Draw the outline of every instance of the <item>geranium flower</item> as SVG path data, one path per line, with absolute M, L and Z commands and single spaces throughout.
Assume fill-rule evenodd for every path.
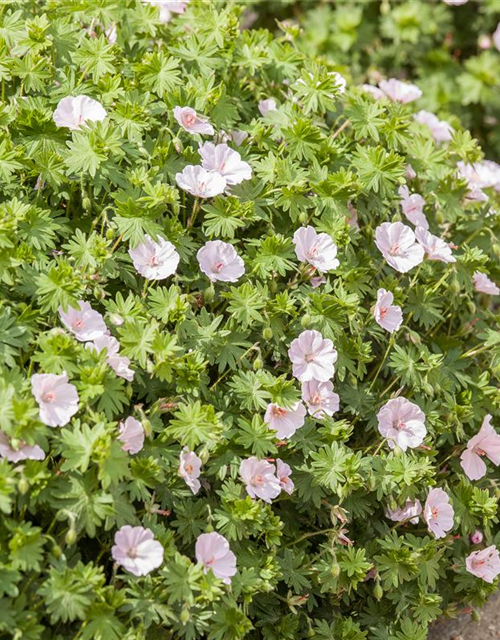
M 86 347 L 99 353 L 105 349 L 107 350 L 106 360 L 108 364 L 115 372 L 118 376 L 130 381 L 132 381 L 134 377 L 134 371 L 129 368 L 130 362 L 129 358 L 119 355 L 119 350 L 120 346 L 117 339 L 110 335 L 104 335 L 97 338 L 93 342 L 87 343 Z
M 322 273 L 335 269 L 341 264 L 336 257 L 338 248 L 327 233 L 317 233 L 315 229 L 311 226 L 298 228 L 294 233 L 293 242 L 295 245 L 295 252 L 297 257 L 300 261 L 309 263 Z
M 496 27 L 495 31 L 492 36 L 493 43 L 496 48 L 496 49 L 500 51 L 500 22 Z
M 225 178 L 217 172 L 209 172 L 201 166 L 187 165 L 182 172 L 176 174 L 176 181 L 179 187 L 196 197 L 205 198 L 211 198 L 224 192 L 227 185 Z
M 460 177 L 466 180 L 471 189 L 477 188 L 481 189 L 486 188 L 497 187 L 500 183 L 500 165 L 493 161 L 486 160 L 472 164 L 465 163 L 462 161 L 457 162 L 457 167 Z
M 416 172 L 412 166 L 409 162 L 406 166 L 405 175 L 405 176 L 408 180 L 412 180 L 416 178 L 417 176 Z
M 487 469 L 485 462 L 482 458 L 485 456 L 496 466 L 500 466 L 500 436 L 495 430 L 491 424 L 492 416 L 489 414 L 485 416 L 479 432 L 468 441 L 466 450 L 462 453 L 460 463 L 465 473 L 470 480 L 478 480 L 486 475 Z
M 262 116 L 265 116 L 268 112 L 273 111 L 277 109 L 277 104 L 275 100 L 271 98 L 269 98 L 259 102 L 258 107 L 259 110 Z
M 39 416 L 41 421 L 46 425 L 52 427 L 65 426 L 78 411 L 79 396 L 76 387 L 72 384 L 68 382 L 68 375 L 64 373 L 59 375 L 53 374 L 33 374 L 31 377 L 32 392 L 39 406 Z
M 295 487 L 293 482 L 290 477 L 292 472 L 291 467 L 280 459 L 277 459 L 276 462 L 277 472 L 277 476 L 281 489 L 290 495 L 293 493 Z
M 327 416 L 331 416 L 339 410 L 340 399 L 338 394 L 333 391 L 334 387 L 331 381 L 318 382 L 320 381 L 313 379 L 302 383 L 302 398 L 306 404 L 309 414 L 316 418 L 321 419 Z
M 417 524 L 419 520 L 419 517 L 422 512 L 422 507 L 420 501 L 417 499 L 413 501 L 411 499 L 407 499 L 404 507 L 393 510 L 388 508 L 385 515 L 391 520 L 397 522 L 408 521 L 413 524 Z
M 180 257 L 172 243 L 159 236 L 155 242 L 149 235 L 145 235 L 143 242 L 138 245 L 133 249 L 129 249 L 128 252 L 138 273 L 147 279 L 152 280 L 161 280 L 167 278 L 175 273 L 179 263 Z
M 269 425 L 270 429 L 275 430 L 278 438 L 283 439 L 289 438 L 293 436 L 297 430 L 303 426 L 305 421 L 306 410 L 302 402 L 296 402 L 291 409 L 286 409 L 281 407 L 274 403 L 269 403 L 264 418 L 264 422 Z
M 191 451 L 185 446 L 180 455 L 179 474 L 184 480 L 195 496 L 198 493 L 201 487 L 201 483 L 198 479 L 201 472 L 201 460 L 195 453 Z
M 460 6 L 465 4 L 469 1 L 467 0 L 443 0 L 445 3 L 451 6 Z
M 197 562 L 203 565 L 204 574 L 211 569 L 216 577 L 222 579 L 225 584 L 230 584 L 232 576 L 236 575 L 236 556 L 230 549 L 229 543 L 225 537 L 216 532 L 212 532 L 199 535 L 196 542 L 195 549 L 195 554 Z
M 91 305 L 88 302 L 78 301 L 79 308 L 68 307 L 68 311 L 64 312 L 60 306 L 58 312 L 62 322 L 66 327 L 70 331 L 74 334 L 77 340 L 84 342 L 91 341 L 104 335 L 107 333 L 107 328 L 102 315 L 98 312 L 92 309 Z
M 419 194 L 410 194 L 408 187 L 405 184 L 399 187 L 398 192 L 402 199 L 401 204 L 402 210 L 407 219 L 416 226 L 420 226 L 428 229 L 428 222 L 423 210 L 426 203 L 423 197 Z
M 182 128 L 188 132 L 196 134 L 214 135 L 215 132 L 207 117 L 199 116 L 194 109 L 186 106 L 184 107 L 176 106 L 173 110 L 174 117 Z
M 28 445 L 22 440 L 18 441 L 16 447 L 13 446 L 7 435 L 0 431 L 0 458 L 3 458 L 11 462 L 18 462 L 24 460 L 45 460 L 45 453 L 41 447 L 37 445 Z
M 244 131 L 233 130 L 229 132 L 229 139 L 234 142 L 237 146 L 241 146 L 243 143 L 249 136 L 248 132 Z
M 281 491 L 280 483 L 275 474 L 276 470 L 274 465 L 264 460 L 259 460 L 257 457 L 253 456 L 242 461 L 239 470 L 241 479 L 245 483 L 247 493 L 252 498 L 260 498 L 266 502 L 271 503 L 273 499 L 277 497 Z
M 331 340 L 323 338 L 322 334 L 315 330 L 305 330 L 297 338 L 293 340 L 288 351 L 288 354 L 292 363 L 293 375 L 302 382 L 306 382 L 314 379 L 320 382 L 325 382 L 333 377 L 335 371 L 334 364 L 337 360 L 338 355 Z
M 66 97 L 61 100 L 53 114 L 53 119 L 57 127 L 65 127 L 74 130 L 80 129 L 87 121 L 101 121 L 106 118 L 107 113 L 103 106 L 97 101 L 84 95 L 74 97 Z
M 483 540 L 483 533 L 479 530 L 476 529 L 473 534 L 471 534 L 469 538 L 471 543 L 477 545 L 477 544 L 481 544 Z
M 405 452 L 408 448 L 413 448 L 418 447 L 422 443 L 427 432 L 425 424 L 425 415 L 421 409 L 415 404 L 403 397 L 400 397 L 390 400 L 381 408 L 377 415 L 378 423 L 378 429 L 382 436 L 387 439 L 390 448 L 397 446 Z
M 216 241 L 208 241 L 197 253 L 197 259 L 199 263 L 201 271 L 212 281 L 235 282 L 245 273 L 245 266 L 242 259 L 231 244 L 216 239 Z
M 171 21 L 173 13 L 182 14 L 190 0 L 185 0 L 181 1 L 177 0 L 142 0 L 145 4 L 150 4 L 159 8 L 159 21 L 165 24 Z
M 400 222 L 385 222 L 376 228 L 376 238 L 375 242 L 377 247 L 384 257 L 389 265 L 399 272 L 403 273 L 407 272 L 422 262 L 424 257 L 424 250 L 416 241 L 415 235 L 411 228 Z
M 409 83 L 400 81 L 394 78 L 387 80 L 383 80 L 379 83 L 379 87 L 391 101 L 398 102 L 405 104 L 415 101 L 422 96 L 422 91 L 416 85 Z
M 112 24 L 111 26 L 106 29 L 104 33 L 107 39 L 110 44 L 115 44 L 117 40 L 117 29 L 116 24 Z
M 211 142 L 207 142 L 199 148 L 199 153 L 202 159 L 202 166 L 208 171 L 217 172 L 223 176 L 229 186 L 236 185 L 245 180 L 249 180 L 252 175 L 252 170 L 250 166 L 247 162 L 241 160 L 240 154 L 232 149 L 226 144 L 221 144 L 215 145 Z
M 427 259 L 450 263 L 456 262 L 456 258 L 452 254 L 451 247 L 442 239 L 432 234 L 426 229 L 422 227 L 416 227 L 415 234 L 417 240 L 424 250 Z
M 473 275 L 473 280 L 476 291 L 490 295 L 500 295 L 500 288 L 485 274 L 481 272 L 477 271 Z
M 371 94 L 377 101 L 386 97 L 386 94 L 379 88 L 373 85 L 367 84 L 362 84 L 360 88 L 365 92 Z
M 111 550 L 112 557 L 116 563 L 135 576 L 143 576 L 148 574 L 155 569 L 161 566 L 163 562 L 164 550 L 160 542 L 155 540 L 153 532 L 149 529 L 138 526 L 133 527 L 129 525 L 123 525 L 116 533 L 114 539 L 115 543 Z
M 449 501 L 449 497 L 443 489 L 439 488 L 432 488 L 429 492 L 424 508 L 423 515 L 429 529 L 436 538 L 440 538 L 445 537 L 447 532 L 453 528 L 454 520 L 454 511 L 452 506 Z
M 392 304 L 394 300 L 393 294 L 382 288 L 377 291 L 377 301 L 373 312 L 375 320 L 380 326 L 391 333 L 398 330 L 402 323 L 403 319 L 403 315 L 401 307 Z
M 347 206 L 349 213 L 346 218 L 347 224 L 354 229 L 359 230 L 360 229 L 358 219 L 358 213 L 356 209 L 352 204 L 348 201 Z
M 324 276 L 316 276 L 311 278 L 310 283 L 312 287 L 313 288 L 317 288 L 328 281 L 326 279 Z
M 145 435 L 144 429 L 141 422 L 130 416 L 123 421 L 119 423 L 119 432 L 118 439 L 123 443 L 121 449 L 132 454 L 136 454 L 141 451 L 144 445 Z
M 495 545 L 492 545 L 484 549 L 473 552 L 466 558 L 466 568 L 468 572 L 490 584 L 493 582 L 500 573 L 500 557 L 499 552 Z
M 421 109 L 415 116 L 415 120 L 421 124 L 429 128 L 433 137 L 436 142 L 440 142 L 451 141 L 454 131 L 453 127 L 448 122 L 440 120 L 435 114 Z

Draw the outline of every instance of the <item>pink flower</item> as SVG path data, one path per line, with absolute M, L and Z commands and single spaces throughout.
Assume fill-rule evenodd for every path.
M 309 263 L 322 273 L 335 269 L 339 266 L 339 262 L 337 258 L 337 247 L 327 233 L 322 233 L 318 234 L 312 226 L 298 228 L 294 233 L 293 242 L 295 245 L 295 252 L 297 257 L 300 261 Z
M 116 24 L 112 24 L 109 28 L 105 30 L 105 35 L 108 40 L 109 44 L 115 44 L 117 40 L 117 31 Z
M 484 549 L 473 552 L 466 558 L 466 568 L 468 572 L 490 584 L 493 582 L 500 573 L 500 557 L 499 552 L 495 545 L 492 545 Z
M 305 330 L 297 338 L 293 340 L 289 349 L 288 354 L 292 363 L 293 375 L 302 382 L 306 382 L 314 379 L 320 382 L 325 382 L 332 378 L 335 371 L 334 364 L 337 360 L 338 355 L 331 340 L 323 338 L 322 334 L 315 330 Z
M 191 490 L 194 495 L 196 495 L 200 489 L 201 485 L 200 481 L 198 479 L 201 472 L 201 460 L 195 453 L 191 451 L 185 446 L 180 455 L 179 474 L 185 481 L 187 485 Z
M 429 529 L 434 535 L 437 538 L 445 537 L 447 532 L 453 528 L 454 520 L 454 511 L 447 494 L 442 488 L 432 488 L 429 492 L 424 508 L 424 517 Z
M 290 495 L 293 493 L 295 487 L 293 482 L 290 477 L 292 471 L 289 465 L 285 463 L 280 459 L 276 460 L 277 473 L 277 477 L 279 481 L 281 489 Z
M 428 127 L 435 141 L 438 142 L 450 141 L 452 138 L 454 130 L 448 122 L 439 120 L 439 119 L 435 114 L 421 109 L 415 116 L 415 120 L 421 124 Z
M 339 410 L 339 395 L 333 391 L 333 383 L 330 381 L 319 382 L 318 380 L 313 379 L 302 383 L 302 398 L 306 404 L 310 415 L 316 418 L 321 419 L 327 416 L 331 416 Z
M 416 241 L 415 235 L 411 228 L 400 222 L 389 223 L 385 222 L 376 228 L 376 238 L 375 242 L 377 247 L 384 257 L 389 265 L 401 273 L 405 273 L 422 262 L 424 257 L 424 250 Z
M 29 459 L 30 460 L 45 460 L 45 453 L 41 447 L 37 445 L 29 446 L 22 440 L 17 441 L 15 448 L 7 436 L 7 435 L 0 431 L 0 458 L 3 458 L 11 462 L 17 462 Z
M 382 288 L 377 291 L 377 302 L 374 308 L 374 317 L 377 324 L 391 333 L 398 330 L 402 323 L 403 317 L 401 307 L 392 304 L 394 300 L 393 294 Z
M 269 98 L 259 102 L 258 107 L 259 110 L 262 116 L 265 116 L 268 112 L 273 111 L 277 109 L 277 105 L 275 100 L 271 98 Z
M 65 426 L 77 412 L 79 400 L 77 389 L 73 384 L 68 383 L 68 375 L 64 373 L 59 375 L 53 374 L 33 374 L 31 377 L 32 392 L 39 406 L 39 412 L 40 420 L 46 425 L 52 427 Z
M 384 91 L 373 85 L 367 84 L 363 84 L 362 83 L 361 88 L 363 91 L 372 95 L 374 99 L 379 100 L 385 98 L 385 94 Z
M 354 229 L 358 230 L 360 229 L 358 221 L 358 214 L 356 208 L 351 204 L 353 203 L 348 202 L 347 207 L 349 211 L 349 213 L 346 218 L 347 224 Z
M 248 138 L 249 134 L 245 131 L 243 131 L 233 130 L 229 132 L 229 139 L 233 141 L 237 146 L 241 146 L 246 139 Z
M 91 343 L 87 343 L 86 347 L 99 353 L 105 349 L 107 350 L 106 360 L 108 364 L 115 372 L 118 376 L 130 381 L 132 381 L 134 377 L 134 371 L 129 368 L 130 362 L 129 358 L 119 355 L 119 343 L 117 339 L 110 335 L 104 335 L 97 338 Z
M 411 164 L 407 164 L 406 167 L 405 176 L 408 180 L 412 180 L 416 178 L 418 176 L 417 175 L 414 169 Z
M 413 501 L 408 498 L 403 508 L 399 508 L 395 510 L 387 509 L 386 516 L 391 520 L 397 522 L 408 521 L 413 524 L 417 524 L 419 520 L 419 516 L 422 512 L 422 507 L 420 501 L 417 499 Z
M 481 272 L 477 271 L 473 275 L 473 280 L 476 291 L 490 295 L 500 295 L 500 288 L 485 274 Z
M 62 307 L 59 307 L 58 311 L 62 322 L 75 336 L 77 340 L 84 342 L 94 340 L 106 334 L 107 328 L 102 315 L 98 312 L 92 309 L 91 305 L 88 302 L 78 301 L 79 309 L 75 309 L 69 306 L 67 313 L 63 311 Z
M 199 134 L 214 135 L 214 128 L 209 122 L 207 118 L 198 115 L 195 110 L 189 107 L 184 107 L 176 106 L 173 110 L 174 117 L 183 129 L 190 133 Z
M 179 187 L 196 197 L 205 198 L 211 198 L 224 192 L 227 185 L 225 178 L 217 172 L 210 172 L 200 166 L 187 165 L 182 172 L 176 174 L 176 181 Z
M 496 28 L 495 32 L 494 32 L 492 37 L 493 41 L 495 47 L 500 51 L 500 23 L 499 23 Z
M 427 259 L 450 263 L 456 262 L 456 258 L 452 255 L 452 251 L 449 245 L 442 239 L 432 234 L 426 229 L 422 227 L 416 227 L 415 234 L 417 240 L 425 252 Z
M 81 95 L 76 97 L 66 97 L 61 100 L 53 114 L 53 119 L 57 127 L 65 127 L 73 130 L 77 130 L 88 121 L 101 121 L 105 119 L 107 115 L 106 111 L 99 102 L 86 96 Z
M 160 542 L 154 539 L 154 535 L 151 530 L 139 526 L 133 527 L 129 525 L 124 525 L 116 532 L 114 540 L 115 544 L 111 550 L 112 557 L 116 563 L 135 576 L 143 576 L 148 574 L 155 569 L 161 566 L 163 562 L 164 550 Z
M 378 423 L 378 429 L 382 436 L 387 439 L 389 447 L 394 448 L 397 444 L 404 452 L 409 448 L 416 448 L 422 443 L 427 432 L 425 424 L 425 415 L 421 409 L 415 404 L 403 397 L 400 397 L 390 400 L 381 408 L 377 415 Z
M 416 226 L 420 226 L 426 228 L 429 226 L 425 215 L 423 209 L 426 203 L 423 197 L 419 194 L 410 194 L 407 186 L 404 185 L 398 188 L 398 192 L 402 199 L 401 204 L 402 210 L 407 219 Z
M 310 283 L 313 288 L 317 288 L 328 281 L 326 279 L 324 276 L 316 276 L 311 278 Z
M 225 584 L 230 584 L 232 576 L 236 575 L 236 556 L 230 549 L 229 543 L 225 537 L 216 532 L 211 532 L 199 535 L 196 542 L 195 549 L 195 553 L 197 562 L 203 565 L 205 574 L 211 569 L 216 577 L 222 579 Z
M 264 460 L 259 460 L 257 457 L 253 456 L 242 461 L 239 470 L 241 479 L 245 484 L 248 495 L 252 498 L 260 498 L 266 502 L 271 503 L 273 499 L 277 497 L 281 491 L 280 483 L 275 474 L 276 470 L 274 465 Z
M 123 443 L 121 449 L 132 454 L 136 454 L 141 451 L 144 445 L 145 436 L 144 429 L 141 422 L 132 417 L 127 417 L 125 421 L 119 423 L 119 432 L 118 439 Z
M 500 184 L 500 165 L 495 162 L 486 160 L 472 164 L 468 164 L 461 161 L 457 163 L 457 166 L 460 176 L 467 181 L 470 188 L 477 188 L 481 189 L 485 188 L 496 187 Z
M 217 172 L 223 176 L 229 186 L 236 185 L 245 180 L 249 180 L 252 175 L 252 170 L 249 164 L 241 160 L 240 154 L 232 149 L 226 144 L 221 144 L 215 145 L 210 142 L 205 142 L 199 149 L 199 153 L 202 159 L 202 167 L 208 171 Z
M 467 0 L 443 0 L 445 3 L 451 6 L 460 6 L 465 4 L 469 1 Z
M 477 545 L 477 544 L 481 544 L 483 540 L 483 533 L 479 530 L 476 529 L 473 534 L 471 534 L 469 538 L 471 543 Z
M 149 235 L 145 235 L 143 242 L 128 252 L 138 273 L 150 280 L 161 280 L 167 278 L 175 273 L 179 263 L 180 257 L 172 243 L 159 236 L 155 242 Z
M 391 101 L 398 102 L 405 104 L 415 101 L 422 96 L 422 91 L 416 85 L 409 83 L 400 81 L 394 78 L 387 80 L 382 80 L 379 84 L 380 88 Z
M 485 416 L 479 432 L 468 441 L 466 450 L 462 454 L 460 463 L 465 473 L 470 480 L 478 480 L 486 475 L 487 469 L 485 462 L 482 458 L 485 456 L 496 466 L 500 466 L 500 436 L 495 430 L 491 424 L 492 416 L 489 414 Z
M 269 428 L 275 431 L 278 438 L 283 439 L 289 438 L 293 436 L 297 430 L 303 426 L 305 421 L 306 410 L 302 402 L 296 402 L 291 409 L 287 409 L 280 407 L 274 403 L 269 404 L 265 413 L 264 422 L 268 424 Z
M 245 273 L 245 267 L 242 259 L 231 244 L 216 239 L 216 241 L 208 241 L 197 253 L 197 259 L 199 263 L 201 271 L 212 281 L 235 282 Z
M 159 21 L 165 24 L 171 21 L 172 17 L 172 13 L 180 14 L 184 12 L 189 0 L 180 1 L 176 0 L 142 0 L 145 4 L 150 4 L 159 8 Z

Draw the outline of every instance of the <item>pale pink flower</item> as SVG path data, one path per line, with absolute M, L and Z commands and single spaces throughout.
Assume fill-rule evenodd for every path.
M 226 179 L 217 172 L 210 172 L 201 166 L 187 165 L 182 172 L 176 174 L 176 181 L 179 187 L 196 197 L 205 198 L 211 198 L 223 193 L 227 185 Z
M 260 498 L 266 502 L 271 503 L 273 499 L 277 497 L 281 491 L 280 483 L 275 474 L 276 470 L 274 465 L 264 460 L 259 460 L 257 457 L 253 456 L 242 461 L 239 470 L 241 479 L 245 484 L 248 495 L 252 498 Z
M 445 537 L 447 532 L 453 528 L 454 520 L 454 509 L 450 503 L 448 494 L 441 488 L 432 488 L 429 492 L 424 508 L 423 515 L 429 529 L 437 539 Z
M 325 382 L 332 378 L 335 372 L 334 365 L 337 360 L 338 355 L 331 340 L 323 338 L 322 334 L 315 330 L 305 330 L 297 338 L 293 340 L 288 351 L 288 354 L 292 363 L 293 375 L 302 382 L 306 382 L 314 379 L 320 382 Z
M 76 97 L 66 97 L 61 100 L 53 114 L 53 119 L 57 127 L 65 127 L 73 130 L 77 130 L 88 121 L 101 121 L 106 118 L 107 112 L 99 102 L 87 96 L 80 95 Z
M 478 480 L 486 475 L 487 469 L 485 462 L 482 458 L 485 456 L 496 466 L 500 466 L 500 436 L 495 430 L 491 424 L 492 416 L 489 414 L 485 416 L 479 432 L 468 441 L 466 450 L 462 454 L 460 463 L 465 473 L 470 480 Z
M 242 259 L 231 244 L 216 239 L 216 241 L 207 241 L 205 245 L 197 252 L 197 259 L 199 263 L 201 271 L 212 281 L 235 282 L 245 273 L 245 267 Z
M 118 438 L 122 443 L 121 449 L 133 455 L 141 451 L 144 445 L 145 435 L 144 429 L 141 422 L 130 416 L 124 421 L 119 423 L 119 433 Z
M 109 44 L 115 44 L 117 40 L 117 29 L 115 24 L 112 24 L 109 28 L 105 30 L 105 35 L 108 40 Z
M 382 436 L 387 439 L 390 448 L 397 446 L 405 452 L 408 448 L 415 448 L 421 445 L 427 432 L 425 424 L 425 415 L 421 409 L 415 404 L 402 397 L 389 400 L 380 410 L 377 415 L 378 423 L 378 429 Z
M 477 544 L 481 544 L 483 540 L 483 533 L 479 530 L 476 529 L 473 534 L 471 534 L 469 538 L 471 543 L 477 545 Z
M 428 229 L 428 222 L 423 210 L 426 203 L 423 197 L 419 194 L 410 194 L 408 187 L 404 185 L 399 187 L 398 192 L 402 199 L 401 204 L 402 210 L 407 219 L 416 226 L 420 226 Z
M 346 218 L 346 220 L 349 226 L 357 230 L 359 230 L 360 229 L 358 219 L 358 214 L 356 208 L 351 204 L 353 203 L 348 202 L 347 207 L 349 211 L 349 213 Z
M 164 556 L 164 551 L 163 547 L 159 541 L 155 540 L 153 532 L 149 529 L 139 526 L 133 527 L 129 525 L 123 525 L 115 534 L 114 541 L 115 543 L 111 550 L 112 557 L 116 563 L 135 576 L 143 576 L 160 567 L 163 562 Z
M 110 335 L 104 335 L 97 338 L 92 342 L 86 345 L 90 350 L 94 350 L 99 353 L 105 349 L 107 352 L 106 359 L 107 363 L 115 372 L 118 376 L 123 378 L 128 381 L 132 381 L 134 377 L 134 371 L 129 368 L 130 362 L 129 358 L 119 355 L 119 350 L 120 346 L 117 339 Z
M 229 137 L 237 146 L 241 146 L 243 143 L 249 136 L 248 132 L 244 131 L 233 130 L 229 132 Z
M 159 21 L 165 24 L 171 21 L 173 13 L 180 14 L 184 12 L 189 0 L 180 1 L 176 0 L 142 0 L 145 4 L 150 4 L 159 8 Z
M 377 301 L 373 312 L 375 320 L 380 326 L 391 333 L 398 330 L 402 323 L 403 319 L 403 315 L 401 307 L 392 304 L 394 300 L 393 294 L 382 288 L 377 291 Z
M 53 374 L 32 374 L 31 379 L 32 392 L 38 404 L 40 420 L 46 425 L 52 427 L 65 426 L 78 411 L 79 396 L 76 387 L 72 384 L 68 382 L 68 375 L 65 373 L 59 375 Z
M 30 460 L 45 460 L 45 453 L 41 447 L 37 445 L 28 445 L 22 440 L 17 441 L 15 448 L 7 435 L 0 431 L 0 458 L 3 458 L 11 462 L 17 462 L 29 459 Z
M 473 552 L 466 558 L 466 568 L 468 572 L 490 584 L 493 582 L 500 573 L 500 555 L 498 550 L 494 544 L 484 549 Z
M 183 479 L 194 495 L 196 495 L 200 489 L 201 485 L 200 481 L 198 479 L 201 472 L 201 460 L 196 453 L 191 451 L 185 446 L 180 455 L 179 474 Z
M 411 164 L 407 164 L 406 166 L 405 175 L 408 180 L 412 180 L 416 178 L 418 176 L 417 175 L 414 169 Z
M 373 85 L 367 84 L 363 84 L 362 83 L 361 88 L 364 92 L 371 94 L 376 100 L 379 100 L 385 98 L 385 94 L 384 91 Z
M 407 272 L 422 262 L 424 257 L 424 250 L 416 241 L 415 235 L 412 229 L 400 222 L 385 222 L 376 228 L 376 238 L 375 242 L 377 247 L 384 257 L 389 265 L 399 272 L 403 273 Z
M 477 271 L 473 275 L 473 280 L 476 291 L 490 295 L 500 295 L 500 288 L 485 274 L 481 272 Z
M 232 149 L 226 144 L 221 144 L 215 145 L 210 142 L 205 142 L 199 149 L 199 153 L 202 159 L 202 167 L 208 171 L 217 172 L 223 176 L 229 186 L 236 185 L 245 180 L 249 180 L 252 175 L 252 170 L 250 166 L 247 162 L 241 160 L 240 154 L 236 151 Z
M 451 247 L 445 241 L 429 232 L 428 229 L 421 227 L 416 227 L 415 234 L 417 240 L 424 250 L 427 259 L 450 263 L 456 262 L 456 258 L 452 254 Z
M 445 3 L 451 6 L 460 6 L 465 4 L 469 1 L 467 0 L 443 0 Z
M 271 98 L 269 98 L 259 102 L 258 107 L 259 110 L 262 116 L 265 116 L 268 112 L 273 111 L 277 109 L 277 104 L 275 100 Z
M 339 260 L 336 258 L 337 254 L 337 247 L 331 238 L 327 233 L 317 233 L 315 229 L 311 226 L 298 228 L 294 233 L 293 242 L 295 245 L 295 252 L 297 257 L 300 261 L 309 263 L 322 273 L 335 269 L 340 265 Z
M 91 305 L 88 302 L 78 301 L 79 308 L 68 307 L 68 311 L 64 312 L 61 306 L 58 310 L 62 322 L 75 336 L 77 340 L 85 342 L 94 340 L 106 334 L 107 328 L 102 315 L 98 312 L 92 309 Z
M 339 410 L 340 402 L 339 395 L 333 391 L 334 387 L 331 381 L 318 382 L 320 381 L 313 379 L 308 381 L 302 382 L 302 400 L 306 403 L 309 414 L 316 418 L 321 419 L 327 416 L 331 416 Z
M 466 180 L 471 189 L 476 188 L 482 189 L 484 188 L 497 187 L 500 183 L 500 165 L 493 161 L 485 160 L 471 164 L 467 164 L 460 160 L 457 164 L 460 177 Z
M 313 288 L 317 288 L 328 281 L 326 279 L 324 276 L 316 276 L 311 278 L 310 283 Z
M 397 522 L 408 521 L 413 524 L 417 524 L 419 520 L 419 516 L 422 512 L 422 507 L 420 501 L 417 499 L 413 501 L 408 498 L 404 506 L 395 510 L 388 508 L 385 515 L 392 521 Z
M 379 87 L 391 101 L 398 102 L 405 104 L 415 101 L 422 96 L 422 92 L 419 87 L 410 83 L 400 81 L 394 78 L 387 80 L 383 80 L 379 83 Z
M 209 122 L 208 118 L 198 115 L 194 109 L 186 106 L 184 107 L 176 106 L 173 110 L 174 117 L 182 128 L 188 132 L 196 134 L 214 135 L 214 128 Z
M 485 34 L 480 34 L 478 38 L 478 47 L 483 50 L 487 50 L 491 48 L 492 44 L 494 44 L 494 39 L 492 42 L 492 38 Z
M 216 532 L 212 532 L 199 535 L 196 542 L 195 549 L 195 554 L 197 562 L 203 565 L 204 574 L 211 569 L 216 577 L 222 579 L 225 584 L 231 584 L 231 578 L 237 573 L 236 564 L 236 556 L 230 549 L 229 543 L 225 537 Z
M 149 235 L 145 235 L 143 241 L 133 249 L 129 249 L 128 252 L 138 273 L 147 279 L 152 280 L 162 280 L 174 274 L 181 258 L 172 243 L 159 236 L 155 242 Z
M 264 418 L 264 422 L 268 425 L 270 429 L 276 431 L 277 438 L 284 439 L 289 438 L 293 436 L 297 430 L 303 426 L 305 421 L 306 410 L 302 402 L 296 402 L 291 409 L 286 409 L 281 407 L 274 403 L 269 403 Z
M 453 136 L 454 129 L 448 122 L 440 120 L 435 114 L 421 109 L 415 116 L 415 120 L 421 124 L 428 127 L 435 141 L 440 142 L 450 141 Z
M 279 481 L 281 489 L 290 495 L 293 493 L 295 487 L 293 482 L 290 477 L 292 472 L 291 467 L 280 459 L 277 459 L 276 462 L 277 473 L 277 477 Z
M 493 34 L 492 39 L 494 44 L 496 48 L 500 51 L 500 23 L 499 23 L 496 28 L 495 32 Z

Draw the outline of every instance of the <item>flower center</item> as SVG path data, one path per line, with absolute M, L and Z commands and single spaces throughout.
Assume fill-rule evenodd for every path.
M 431 510 L 432 517 L 435 519 L 438 517 L 438 509 L 437 507 L 433 507 Z
M 185 469 L 189 476 L 190 475 L 193 473 L 193 466 L 189 463 L 185 465 Z
M 280 418 L 286 415 L 287 411 L 284 409 L 280 407 L 276 406 L 274 406 L 272 410 L 272 413 L 274 417 L 278 417 Z
M 188 114 L 184 116 L 184 123 L 186 126 L 190 126 L 194 125 L 196 120 L 195 116 L 191 114 Z
M 154 255 L 153 254 L 150 258 L 149 262 L 151 267 L 154 267 L 158 265 L 158 260 L 156 256 Z
M 315 246 L 314 246 L 310 248 L 307 254 L 308 257 L 311 258 L 316 258 L 318 254 L 318 248 Z
M 47 403 L 51 403 L 55 401 L 56 395 L 54 391 L 50 391 L 45 393 L 42 395 L 42 400 Z
M 320 405 L 321 403 L 321 394 L 320 396 L 319 392 L 315 392 L 311 397 L 309 403 L 309 404 L 316 405 Z
M 309 363 L 314 362 L 315 358 L 315 354 L 305 354 L 304 357 L 305 362 Z
M 127 554 L 129 558 L 134 559 L 138 556 L 138 552 L 137 547 L 134 547 L 130 548 Z
M 225 263 L 221 261 L 221 262 L 216 263 L 213 268 L 213 269 L 216 273 L 220 273 L 223 269 L 225 267 Z
M 75 329 L 79 329 L 83 327 L 84 326 L 84 322 L 83 319 L 79 318 L 72 323 L 72 328 Z
M 477 455 L 482 456 L 486 455 L 485 451 L 479 448 L 475 447 L 474 450 L 474 451 Z
M 251 485 L 254 486 L 262 486 L 264 482 L 264 479 L 262 475 L 261 474 L 257 474 L 253 476 L 251 480 Z
M 400 251 L 400 248 L 398 243 L 395 243 L 389 250 L 389 255 L 394 256 L 398 255 Z
M 379 315 L 382 320 L 388 312 L 388 308 L 380 308 L 379 311 Z
M 395 419 L 393 422 L 393 428 L 399 431 L 400 430 L 402 430 L 406 428 L 406 426 L 405 422 L 400 419 Z

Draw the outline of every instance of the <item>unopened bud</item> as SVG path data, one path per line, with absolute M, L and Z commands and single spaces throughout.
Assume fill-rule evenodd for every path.
M 116 234 L 114 229 L 110 228 L 106 231 L 106 239 L 110 240 L 114 239 L 114 238 Z
M 205 303 L 209 303 L 214 299 L 215 295 L 215 289 L 213 285 L 209 285 L 205 290 L 203 296 Z
M 299 219 L 300 223 L 304 225 L 307 224 L 309 215 L 304 211 L 299 214 Z
M 276 293 L 278 286 L 276 280 L 271 280 L 271 281 L 269 284 L 269 289 L 271 293 Z
M 256 371 L 260 370 L 263 366 L 263 362 L 261 358 L 259 357 L 258 357 L 254 360 L 253 365 L 253 370 Z
M 183 608 L 180 615 L 180 619 L 182 624 L 185 625 L 189 622 L 191 618 L 189 609 L 187 608 Z
M 382 598 L 384 593 L 379 581 L 377 580 L 374 587 L 373 592 L 373 594 L 377 601 L 380 601 Z
M 67 532 L 65 536 L 65 540 L 66 544 L 70 546 L 74 544 L 76 542 L 77 538 L 77 534 L 75 529 L 74 528 L 70 528 Z
M 500 257 L 500 244 L 496 242 L 492 244 L 492 250 L 494 254 L 498 257 Z
M 52 553 L 55 558 L 60 558 L 62 555 L 62 550 L 60 546 L 56 544 L 54 544 L 51 550 Z
M 474 622 L 479 622 L 481 619 L 481 617 L 477 610 L 473 609 L 471 612 L 471 617 Z
M 333 563 L 331 566 L 331 571 L 330 569 L 331 576 L 335 578 L 339 576 L 340 574 L 340 567 L 338 563 Z
M 22 477 L 21 477 L 18 483 L 18 491 L 23 495 L 25 495 L 29 489 L 29 484 L 26 478 L 24 476 Z
M 84 210 L 84 211 L 89 212 L 91 209 L 91 200 L 87 196 L 83 198 L 82 202 L 82 206 Z
M 301 321 L 301 326 L 305 329 L 309 326 L 311 321 L 311 317 L 310 315 L 306 313 L 302 318 Z
M 273 333 L 271 327 L 265 327 L 263 331 L 263 338 L 267 341 L 271 339 L 273 337 Z

